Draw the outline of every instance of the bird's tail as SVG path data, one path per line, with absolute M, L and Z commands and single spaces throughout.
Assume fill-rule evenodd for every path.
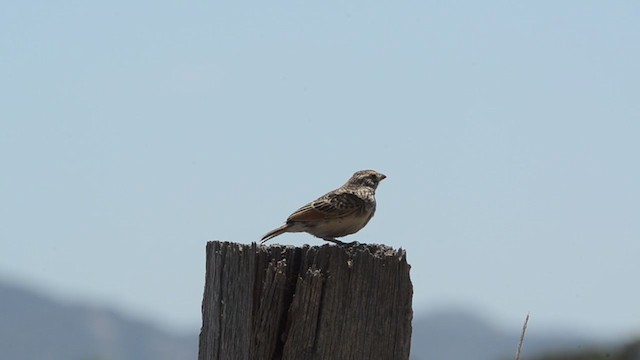
M 284 224 L 284 225 L 269 232 L 264 235 L 261 239 L 261 243 L 264 243 L 269 240 L 288 231 L 288 230 L 290 226 L 289 224 Z

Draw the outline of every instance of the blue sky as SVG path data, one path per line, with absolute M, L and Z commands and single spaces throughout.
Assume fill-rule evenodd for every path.
M 419 314 L 451 306 L 465 306 L 503 326 L 519 329 L 526 313 L 531 312 L 530 330 L 559 326 L 602 335 L 640 335 L 640 288 L 636 285 L 640 267 L 640 141 L 640 5 L 634 1 L 486 2 L 206 2 L 149 1 L 69 2 L 22 1 L 0 4 L 0 160 L 3 170 L 0 179 L 0 278 L 41 287 L 64 299 L 95 301 L 180 330 L 199 328 L 206 241 L 217 239 L 248 243 L 282 223 L 293 210 L 342 183 L 356 170 L 373 168 L 389 176 L 378 188 L 378 213 L 366 229 L 348 239 L 407 248 L 415 290 L 414 309 Z M 304 234 L 285 234 L 276 240 L 293 245 L 324 243 Z

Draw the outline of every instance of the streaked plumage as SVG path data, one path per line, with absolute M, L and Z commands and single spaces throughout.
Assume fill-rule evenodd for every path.
M 340 244 L 345 244 L 335 238 L 341 237 L 355 233 L 364 227 L 374 215 L 376 207 L 375 192 L 379 182 L 387 177 L 373 170 L 363 170 L 355 173 L 343 186 L 324 195 L 299 209 L 289 216 L 284 225 L 265 234 L 262 238 L 262 243 L 286 232 L 305 232 L 328 241 Z

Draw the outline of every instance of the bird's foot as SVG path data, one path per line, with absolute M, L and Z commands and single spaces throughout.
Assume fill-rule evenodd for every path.
M 341 241 L 334 238 L 322 238 L 323 240 L 328 241 L 334 243 L 339 246 L 346 247 L 351 247 L 355 245 L 360 244 L 356 241 L 355 241 L 347 243 Z

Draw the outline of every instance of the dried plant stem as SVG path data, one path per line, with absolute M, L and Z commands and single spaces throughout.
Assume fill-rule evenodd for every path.
M 520 356 L 523 343 L 528 323 L 529 318 L 529 314 L 527 314 L 522 329 L 516 353 L 515 360 L 520 360 Z

